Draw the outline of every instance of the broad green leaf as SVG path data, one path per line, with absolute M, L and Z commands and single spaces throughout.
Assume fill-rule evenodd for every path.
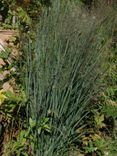
M 42 129 L 40 126 L 38 129 L 38 133 L 40 136 Z
M 35 120 L 32 120 L 32 118 L 29 118 L 29 123 L 31 128 L 33 128 L 37 125 L 36 124 Z

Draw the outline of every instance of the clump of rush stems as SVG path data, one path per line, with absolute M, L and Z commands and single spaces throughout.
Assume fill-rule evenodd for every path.
M 27 65 L 26 72 L 26 90 L 29 100 L 27 109 L 28 117 L 36 122 L 36 126 L 32 131 L 34 135 L 35 140 L 34 147 L 34 156 L 62 156 L 67 154 L 68 148 L 74 141 L 78 139 L 79 135 L 75 132 L 76 128 L 82 126 L 82 121 L 86 114 L 87 107 L 90 107 L 92 97 L 98 92 L 99 88 L 99 82 L 100 76 L 102 72 L 101 68 L 102 58 L 104 58 L 104 53 L 105 47 L 107 43 L 107 35 L 104 40 L 101 36 L 102 26 L 106 20 L 101 19 L 97 21 L 93 16 L 89 15 L 84 11 L 79 8 L 70 2 L 66 2 L 65 5 L 59 1 L 55 1 L 50 9 L 43 12 L 39 22 L 36 40 L 34 44 L 34 50 L 32 50 L 32 43 L 29 43 L 27 52 L 26 61 Z

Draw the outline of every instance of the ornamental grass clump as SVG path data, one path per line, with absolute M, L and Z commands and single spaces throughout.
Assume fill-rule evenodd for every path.
M 35 156 L 61 156 L 66 155 L 71 144 L 78 139 L 79 135 L 76 133 L 76 129 L 82 126 L 82 119 L 86 116 L 87 112 L 87 108 L 90 107 L 93 96 L 98 92 L 99 88 L 99 78 L 102 73 L 101 68 L 101 62 L 104 57 L 103 53 L 107 40 L 101 37 L 101 25 L 103 22 L 102 18 L 96 22 L 96 17 L 90 16 L 84 11 L 70 3 L 66 3 L 66 5 L 61 5 L 63 4 L 55 1 L 52 8 L 43 12 L 39 22 L 37 34 L 35 44 L 32 46 L 31 40 L 29 40 L 29 44 L 27 49 L 27 57 L 26 64 L 27 62 L 26 75 L 26 90 L 28 98 L 27 110 L 28 118 L 32 124 L 30 124 L 34 140 L 33 152 Z

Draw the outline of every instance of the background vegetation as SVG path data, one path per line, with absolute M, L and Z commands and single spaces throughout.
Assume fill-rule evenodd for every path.
M 34 1 L 26 0 L 18 1 L 2 0 L 0 11 L 2 18 L 1 29 L 16 29 L 20 31 L 21 36 L 12 40 L 13 45 L 18 45 L 22 54 L 15 62 L 15 66 L 17 66 L 18 71 L 10 76 L 15 78 L 17 83 L 15 85 L 17 89 L 15 93 L 3 91 L 1 87 L 0 96 L 0 125 L 1 147 L 1 155 L 6 156 L 19 156 L 36 155 L 43 156 L 66 155 L 105 156 L 116 156 L 117 152 L 116 147 L 117 143 L 116 139 L 117 135 L 117 80 L 117 76 L 116 72 L 117 68 L 117 61 L 116 57 L 117 53 L 117 32 L 116 28 L 117 24 L 116 17 L 116 2 L 112 1 L 89 1 L 85 0 L 81 1 L 67 2 L 64 0 L 60 3 L 48 1 Z M 8 51 L 5 56 L 3 54 L 1 57 L 6 63 L 10 52 Z M 3 68 L 6 68 L 10 69 L 9 65 Z M 12 127 L 10 131 L 8 131 L 9 127 Z M 4 83 L 2 80 L 1 85 Z

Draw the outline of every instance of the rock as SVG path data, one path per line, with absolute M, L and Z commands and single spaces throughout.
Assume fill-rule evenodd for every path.
M 5 82 L 2 87 L 4 91 L 11 91 L 13 94 L 13 89 L 11 85 L 10 86 L 9 82 Z
M 4 75 L 2 74 L 0 74 L 0 81 L 3 81 L 4 79 Z
M 8 70 L 4 70 L 6 71 L 2 71 L 0 74 L 0 79 L 1 81 L 5 79 L 9 74 L 10 76 L 10 71 Z
M 0 44 L 0 52 L 3 51 L 5 51 L 4 47 Z
M 4 65 L 3 66 L 6 64 L 2 58 L 0 58 L 0 65 Z
M 7 60 L 7 62 L 10 66 L 13 62 L 13 60 L 10 56 Z
M 9 70 L 12 72 L 16 72 L 16 69 L 17 68 L 13 67 Z
M 10 75 L 10 71 L 9 70 L 5 70 L 3 73 L 4 78 L 5 77 L 9 75 Z

